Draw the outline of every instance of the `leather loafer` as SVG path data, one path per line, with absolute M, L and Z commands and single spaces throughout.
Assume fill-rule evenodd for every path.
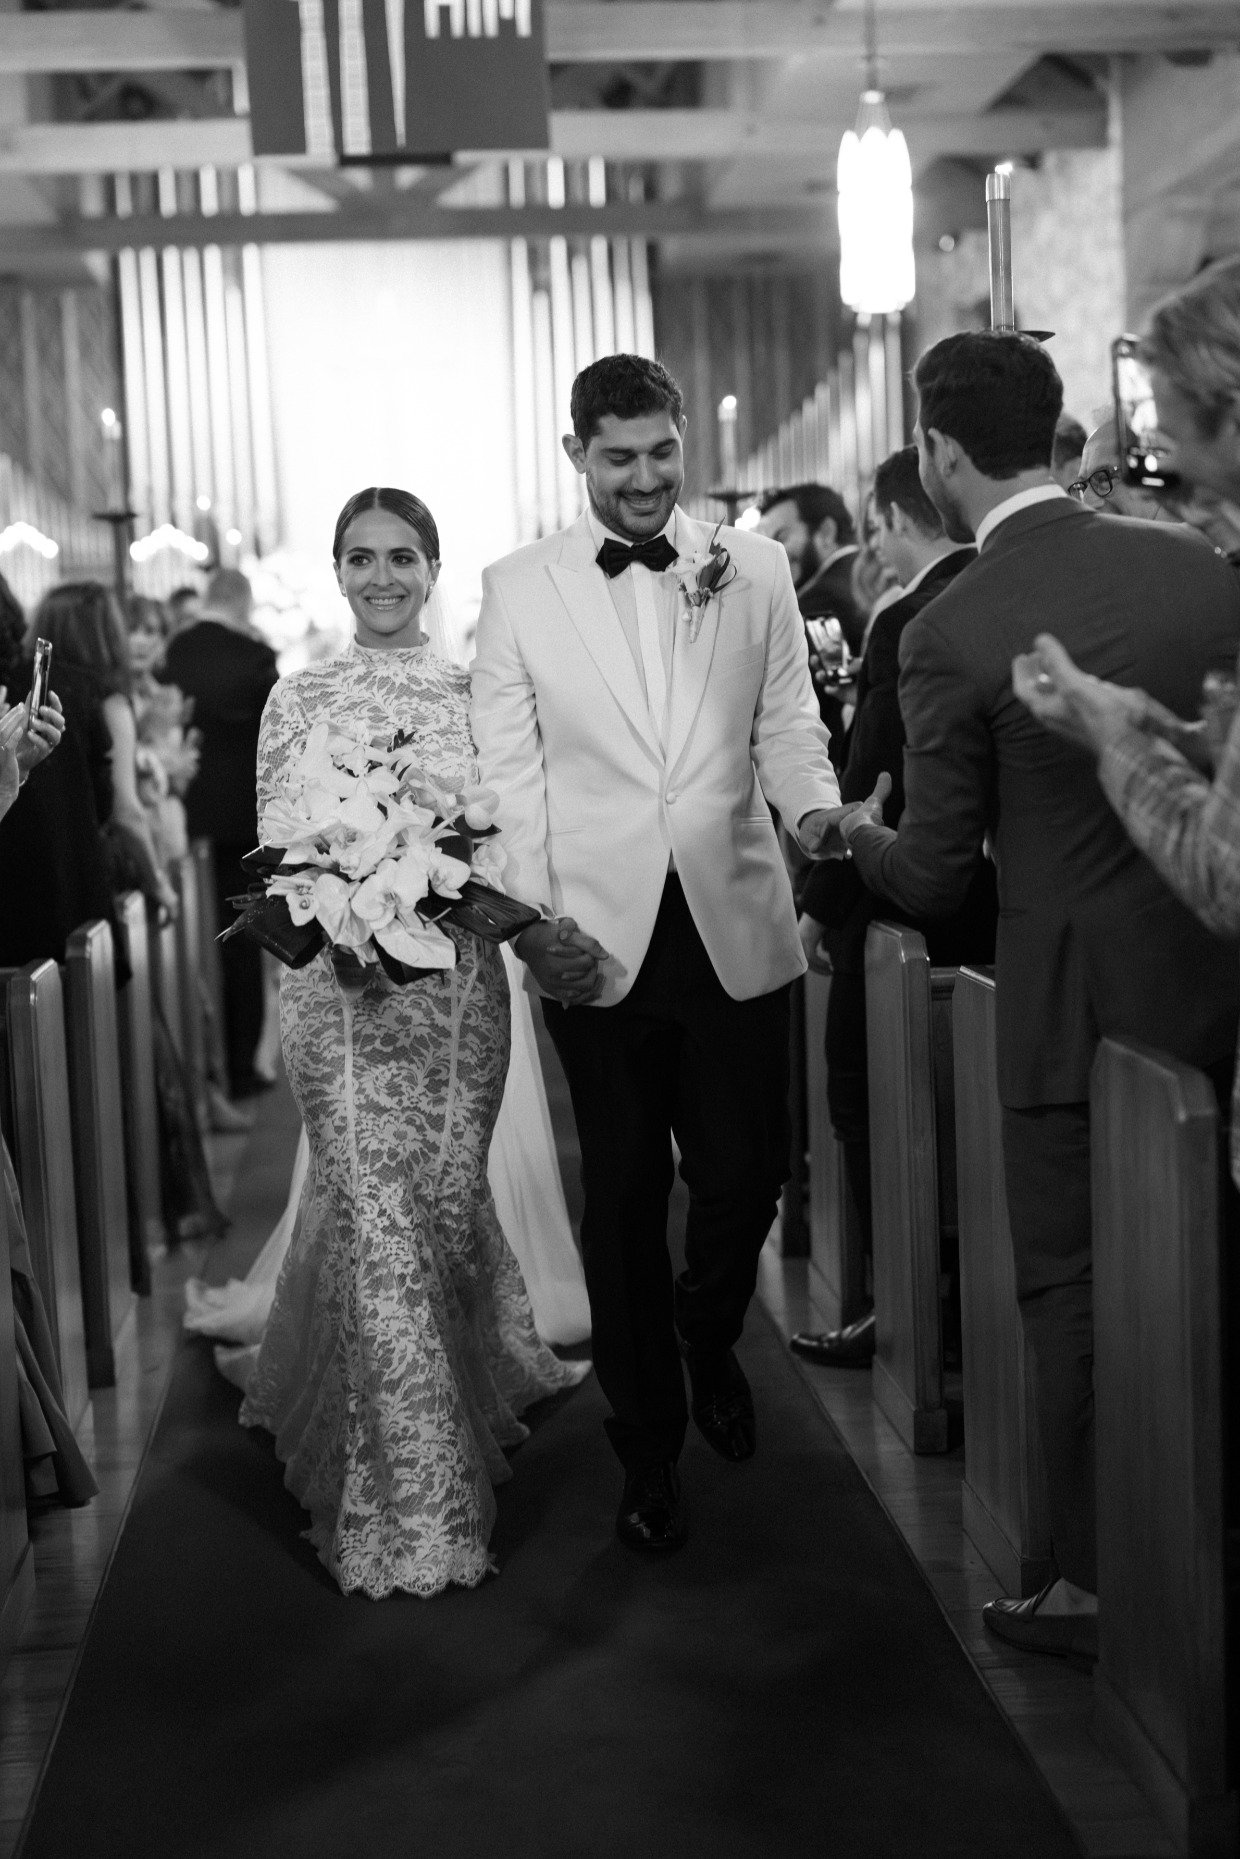
M 1097 1616 L 1088 1614 L 1042 1615 L 1038 1611 L 1054 1585 L 1054 1581 L 1047 1583 L 1037 1595 L 1021 1600 L 1002 1598 L 989 1602 L 982 1609 L 983 1623 L 988 1630 L 1005 1642 L 1023 1650 L 1095 1662 L 1098 1655 Z
M 876 1315 L 872 1312 L 841 1329 L 823 1333 L 801 1332 L 789 1339 L 792 1351 L 815 1365 L 842 1368 L 868 1368 L 874 1359 L 876 1342 Z
M 756 1426 L 752 1392 L 733 1350 L 707 1355 L 681 1344 L 692 1387 L 691 1413 L 695 1423 L 705 1439 L 722 1458 L 735 1463 L 753 1458 L 756 1448 Z
M 667 1553 L 679 1549 L 688 1538 L 680 1503 L 680 1483 L 676 1466 L 672 1461 L 629 1471 L 626 1476 L 624 1490 L 616 1522 L 616 1535 L 629 1547 L 653 1554 Z

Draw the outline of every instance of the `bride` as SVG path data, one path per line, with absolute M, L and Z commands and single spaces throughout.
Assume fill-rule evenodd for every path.
M 517 1416 L 526 1406 L 581 1379 L 583 1365 L 560 1362 L 538 1338 L 520 1270 L 500 1228 L 486 1176 L 487 1153 L 504 1086 L 510 1026 L 506 974 L 498 949 L 456 929 L 457 966 L 399 987 L 373 967 L 349 1014 L 325 950 L 307 966 L 281 975 L 283 1057 L 309 1140 L 300 1223 L 285 1257 L 240 1419 L 273 1432 L 288 1486 L 311 1515 L 310 1540 L 343 1590 L 380 1598 L 398 1589 L 427 1597 L 452 1583 L 474 1586 L 488 1573 L 495 1484 L 511 1475 L 503 1450 L 527 1436 Z M 430 654 L 419 620 L 440 565 L 438 533 L 427 507 L 406 492 L 373 488 L 350 499 L 338 520 L 332 554 L 356 624 L 351 651 L 280 682 L 268 702 L 259 745 L 259 813 L 277 792 L 317 720 L 371 741 L 414 730 L 430 774 L 455 792 L 475 783 L 467 675 Z

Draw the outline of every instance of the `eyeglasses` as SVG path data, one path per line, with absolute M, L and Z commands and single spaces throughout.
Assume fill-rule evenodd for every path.
M 1101 499 L 1105 499 L 1111 495 L 1117 481 L 1117 473 L 1111 467 L 1100 467 L 1084 478 L 1077 479 L 1067 486 L 1070 494 L 1083 502 L 1087 491 L 1092 491 L 1094 495 Z

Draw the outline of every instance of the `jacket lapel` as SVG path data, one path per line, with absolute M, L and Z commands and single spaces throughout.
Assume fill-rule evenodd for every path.
M 587 518 L 583 516 L 565 532 L 565 544 L 559 560 L 548 565 L 548 573 L 583 644 L 634 733 L 655 760 L 662 760 L 640 679 L 602 571 L 596 566 L 594 541 Z
M 703 697 L 716 644 L 720 616 L 735 594 L 735 584 L 712 597 L 701 611 L 690 607 L 684 594 L 677 589 L 676 640 L 669 704 L 666 762 L 670 781 L 687 746 Z M 705 551 L 714 527 L 695 522 L 678 509 L 676 536 L 681 556 Z M 700 615 L 695 639 L 689 638 Z

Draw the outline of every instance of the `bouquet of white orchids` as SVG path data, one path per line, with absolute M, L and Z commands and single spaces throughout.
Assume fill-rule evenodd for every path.
M 322 721 L 314 726 L 283 790 L 266 804 L 260 827 L 261 845 L 243 861 L 259 880 L 247 897 L 234 900 L 242 912 L 226 934 L 245 933 L 297 968 L 329 944 L 338 973 L 378 965 L 399 983 L 455 966 L 458 947 L 440 926 L 446 922 L 493 941 L 502 941 L 537 919 L 538 913 L 505 897 L 500 879 L 505 861 L 494 822 L 497 796 L 485 788 L 449 793 L 421 768 L 407 732 L 399 732 L 386 744 L 358 740 Z

